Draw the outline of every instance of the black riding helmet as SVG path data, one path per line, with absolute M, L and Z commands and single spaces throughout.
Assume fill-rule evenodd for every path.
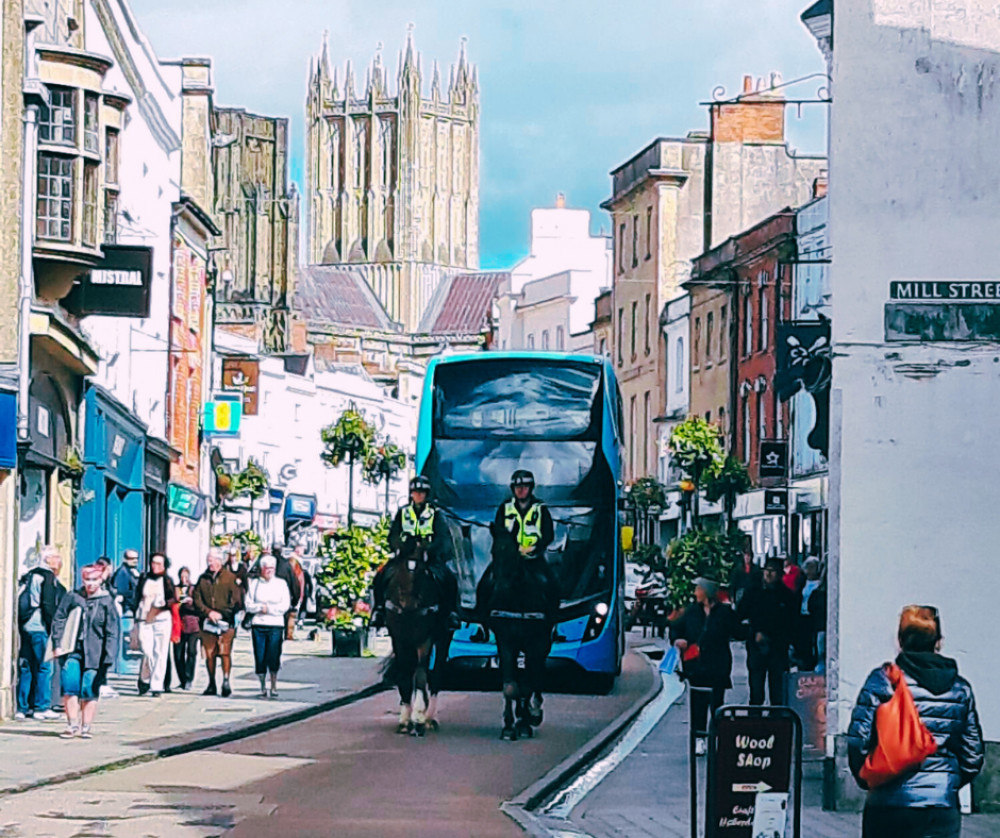
M 535 479 L 531 471 L 523 469 L 518 469 L 512 474 L 510 484 L 512 491 L 515 486 L 529 486 L 532 490 L 535 486 Z
M 409 489 L 411 492 L 416 491 L 430 492 L 431 486 L 430 482 L 424 475 L 417 475 L 410 480 Z

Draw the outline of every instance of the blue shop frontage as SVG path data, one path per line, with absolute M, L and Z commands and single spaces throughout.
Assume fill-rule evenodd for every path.
M 79 583 L 79 569 L 102 556 L 109 557 L 117 569 L 125 549 L 134 549 L 140 553 L 140 567 L 145 567 L 148 559 L 145 534 L 147 513 L 145 498 L 144 468 L 146 452 L 146 427 L 107 391 L 95 385 L 89 385 L 85 395 L 84 473 L 82 479 L 82 501 L 77 512 L 76 535 L 77 579 Z

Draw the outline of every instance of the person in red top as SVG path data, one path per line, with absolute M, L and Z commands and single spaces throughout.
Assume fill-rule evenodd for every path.
M 782 580 L 785 586 L 795 594 L 800 595 L 805 585 L 806 579 L 802 570 L 791 556 L 784 557 L 783 575 Z

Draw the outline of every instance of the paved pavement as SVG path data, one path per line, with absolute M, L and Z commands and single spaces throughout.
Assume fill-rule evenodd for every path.
M 389 691 L 311 718 L 216 748 L 162 759 L 0 798 L 0 836 L 107 837 L 207 838 L 224 834 L 237 838 L 273 835 L 404 838 L 517 838 L 522 829 L 500 809 L 500 804 L 535 783 L 635 703 L 654 683 L 647 662 L 634 654 L 627 657 L 623 674 L 610 696 L 546 694 L 544 721 L 533 740 L 500 742 L 502 699 L 497 691 L 447 692 L 440 697 L 441 730 L 420 739 L 395 734 L 398 697 Z
M 187 692 L 176 691 L 158 698 L 138 697 L 135 676 L 111 676 L 110 683 L 120 694 L 119 698 L 101 699 L 92 740 L 60 740 L 59 733 L 65 728 L 65 720 L 8 722 L 0 725 L 0 795 L 95 770 L 103 766 L 151 757 L 155 754 L 281 716 L 292 714 L 348 695 L 380 681 L 378 658 L 332 659 L 330 632 L 320 632 L 317 639 L 285 642 L 279 682 L 279 698 L 271 701 L 258 698 L 259 685 L 254 670 L 249 634 L 241 632 L 235 643 L 231 698 L 201 696 L 208 677 L 201 660 L 193 689 Z M 379 638 L 380 645 L 387 645 L 387 639 Z
M 687 692 L 682 696 L 634 751 L 571 811 L 568 820 L 540 819 L 552 834 L 566 837 L 582 835 L 594 838 L 652 838 L 688 838 L 690 831 Z M 861 814 L 822 811 L 821 763 L 807 763 L 804 772 L 802 835 L 806 838 L 840 838 L 861 834 Z M 996 838 L 1000 833 L 1000 815 L 976 814 L 963 818 L 963 838 Z M 744 652 L 734 647 L 734 689 L 727 694 L 728 703 L 744 703 L 748 697 Z M 705 759 L 700 759 L 699 829 L 703 829 Z M 664 641 L 649 641 L 662 647 Z

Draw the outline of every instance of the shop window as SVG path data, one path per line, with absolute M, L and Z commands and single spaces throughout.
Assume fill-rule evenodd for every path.
M 38 120 L 39 138 L 42 143 L 76 146 L 76 89 L 56 87 L 49 86 L 48 91 L 50 100 L 48 105 L 41 104 Z
M 118 184 L 119 180 L 119 133 L 117 130 L 108 128 L 106 132 L 105 153 L 105 181 L 109 184 Z
M 112 190 L 105 190 L 104 213 L 104 230 L 103 241 L 107 244 L 112 244 L 117 242 L 117 225 L 119 201 L 118 193 Z
M 37 191 L 36 233 L 38 237 L 60 241 L 72 241 L 74 184 L 73 179 L 73 158 L 45 153 L 39 153 Z
M 97 94 L 84 93 L 84 151 L 99 155 L 99 100 Z
M 98 164 L 85 161 L 84 166 L 83 192 L 82 239 L 84 244 L 92 247 L 97 244 L 98 217 Z

